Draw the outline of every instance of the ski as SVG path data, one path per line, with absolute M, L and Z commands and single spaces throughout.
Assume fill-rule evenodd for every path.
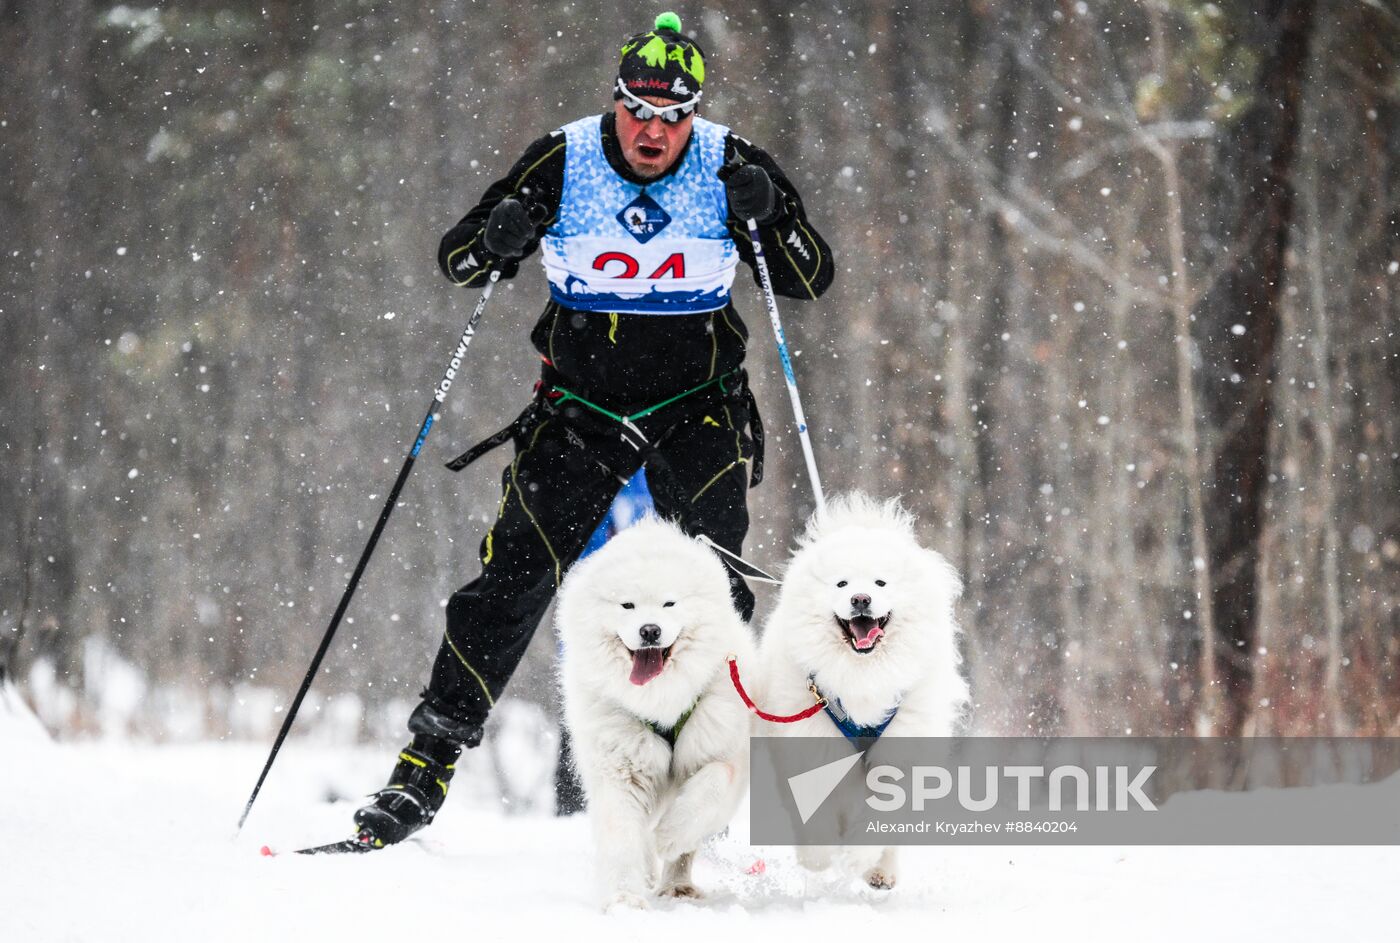
M 301 855 L 326 855 L 367 853 L 385 847 L 381 844 L 376 844 L 367 832 L 362 832 L 350 838 L 322 845 L 299 849 L 293 853 Z M 265 857 L 274 857 L 281 854 L 265 844 L 260 850 L 260 854 Z

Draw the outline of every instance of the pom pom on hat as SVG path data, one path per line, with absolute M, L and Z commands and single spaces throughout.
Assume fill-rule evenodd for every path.
M 681 34 L 681 19 L 673 12 L 667 11 L 656 17 L 653 30 L 630 37 L 620 50 L 618 79 L 631 95 L 657 97 L 677 102 L 698 100 L 706 76 L 704 52 L 696 41 Z M 614 98 L 621 97 L 621 91 L 615 91 Z

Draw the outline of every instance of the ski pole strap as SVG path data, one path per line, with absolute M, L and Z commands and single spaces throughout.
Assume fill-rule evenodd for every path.
M 484 455 L 507 442 L 522 436 L 531 428 L 536 421 L 539 409 L 538 401 L 532 401 L 531 405 L 509 425 L 473 446 L 465 452 L 445 465 L 452 472 L 460 472 Z
M 814 685 L 808 685 L 816 701 L 812 706 L 796 714 L 788 715 L 776 715 L 765 712 L 756 706 L 742 685 L 735 655 L 731 654 L 727 658 L 731 680 L 736 691 L 747 708 L 763 720 L 776 723 L 793 723 L 810 717 L 825 708 L 825 700 L 815 689 Z
M 749 488 L 753 489 L 763 480 L 765 448 L 765 435 L 761 417 L 757 407 L 756 398 L 751 388 L 746 385 L 744 394 L 749 420 L 749 429 L 753 447 L 753 453 L 751 458 L 750 481 Z

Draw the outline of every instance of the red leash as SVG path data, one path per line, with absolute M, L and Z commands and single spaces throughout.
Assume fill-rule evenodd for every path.
M 812 706 L 799 713 L 791 715 L 776 715 L 765 712 L 757 707 L 745 690 L 741 682 L 735 655 L 729 655 L 727 659 L 731 678 L 734 688 L 748 709 L 764 720 L 777 723 L 793 723 L 812 716 L 825 707 L 826 702 L 824 698 L 817 694 L 814 687 L 810 688 L 817 701 Z

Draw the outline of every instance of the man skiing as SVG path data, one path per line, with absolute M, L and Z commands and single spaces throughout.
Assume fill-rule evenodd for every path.
M 487 714 L 499 698 L 569 565 L 577 558 L 620 487 L 645 463 L 650 472 L 657 511 L 738 554 L 749 524 L 745 491 L 761 477 L 762 428 L 742 368 L 748 332 L 729 301 L 737 262 L 755 263 L 745 221 L 757 220 L 775 291 L 791 298 L 818 298 L 830 285 L 834 271 L 830 249 L 808 222 L 796 189 L 766 153 L 724 127 L 697 117 L 705 76 L 704 53 L 670 12 L 622 46 L 611 112 L 582 119 L 537 140 L 440 243 L 439 265 L 457 286 L 482 286 L 494 274 L 512 278 L 521 259 L 540 249 L 551 296 L 530 337 L 544 363 L 534 399 L 516 421 L 451 464 L 457 470 L 509 439 L 516 455 L 505 471 L 497 518 L 481 543 L 481 573 L 448 601 L 446 631 L 422 700 L 408 721 L 412 742 L 401 751 L 387 786 L 355 814 L 356 841 L 369 848 L 398 842 L 429 823 L 442 806 L 461 749 L 479 744 Z M 737 574 L 732 577 L 734 601 L 746 619 L 752 616 L 754 597 Z

